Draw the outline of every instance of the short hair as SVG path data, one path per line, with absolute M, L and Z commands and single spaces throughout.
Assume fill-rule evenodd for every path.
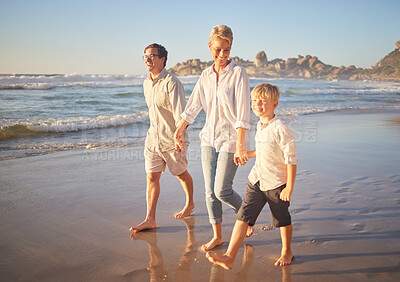
M 280 97 L 279 89 L 277 86 L 267 83 L 263 83 L 258 85 L 252 90 L 251 95 L 252 98 L 258 98 L 271 100 L 273 102 L 279 102 L 279 95 Z
M 210 43 L 218 38 L 226 40 L 232 45 L 233 39 L 233 34 L 232 29 L 225 25 L 218 25 L 213 27 L 209 36 Z
M 152 48 L 156 48 L 158 51 L 158 56 L 161 58 L 165 58 L 164 63 L 164 68 L 166 65 L 167 60 L 168 52 L 165 47 L 159 44 L 155 43 L 148 45 L 144 50 L 145 53 L 147 49 Z

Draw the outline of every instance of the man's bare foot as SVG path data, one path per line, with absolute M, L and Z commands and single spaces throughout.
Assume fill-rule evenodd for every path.
M 174 214 L 174 217 L 178 219 L 187 217 L 191 216 L 195 206 L 193 202 L 191 205 L 188 205 L 183 208 L 180 212 Z
M 219 254 L 215 254 L 208 252 L 207 251 L 206 256 L 209 260 L 209 261 L 222 267 L 228 270 L 232 269 L 232 268 L 234 264 L 234 258 L 232 258 L 224 254 L 223 255 Z
M 143 230 L 154 229 L 156 228 L 156 224 L 155 221 L 151 220 L 146 220 L 136 226 L 132 227 L 129 228 L 129 231 L 133 231 L 138 232 Z
M 205 252 L 206 252 L 218 246 L 223 244 L 223 240 L 222 239 L 218 239 L 214 238 L 206 244 L 204 244 L 201 246 L 201 250 Z
M 248 226 L 246 234 L 246 237 L 249 237 L 253 234 L 254 230 L 254 226 Z
M 275 266 L 284 266 L 289 265 L 291 264 L 294 257 L 291 251 L 289 252 L 282 253 L 280 258 L 275 262 Z

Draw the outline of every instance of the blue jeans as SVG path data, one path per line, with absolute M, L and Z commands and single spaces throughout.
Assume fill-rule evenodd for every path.
M 239 194 L 234 191 L 232 187 L 233 181 L 237 168 L 237 166 L 234 162 L 234 154 L 225 152 L 216 152 L 215 148 L 211 147 L 201 147 L 203 173 L 205 185 L 206 201 L 209 218 L 211 224 L 217 224 L 222 222 L 222 202 L 223 202 L 230 206 L 237 213 L 241 205 L 242 200 Z

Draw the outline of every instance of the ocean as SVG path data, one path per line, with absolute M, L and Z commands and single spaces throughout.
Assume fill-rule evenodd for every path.
M 0 160 L 11 159 L 45 154 L 60 151 L 78 149 L 90 150 L 114 147 L 143 146 L 149 122 L 148 111 L 143 94 L 142 83 L 146 76 L 128 75 L 90 75 L 72 74 L 68 75 L 52 74 L 39 75 L 27 74 L 0 74 Z M 280 102 L 276 112 L 293 127 L 297 139 L 305 138 L 305 131 L 312 130 L 315 125 L 304 125 L 296 124 L 299 116 L 309 114 L 343 110 L 387 110 L 400 108 L 400 83 L 390 82 L 310 80 L 294 79 L 250 78 L 251 88 L 262 82 L 268 82 L 279 86 L 281 93 Z M 205 121 L 205 113 L 201 112 L 193 125 L 189 127 L 189 140 L 198 140 L 198 134 Z M 179 77 L 185 88 L 186 97 L 189 97 L 199 76 Z M 258 119 L 252 114 L 251 119 L 253 134 Z

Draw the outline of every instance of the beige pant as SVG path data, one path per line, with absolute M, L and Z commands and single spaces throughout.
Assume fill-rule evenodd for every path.
M 155 152 L 145 148 L 144 154 L 145 158 L 145 169 L 146 173 L 160 172 L 160 171 L 164 172 L 167 165 L 172 175 L 176 176 L 181 174 L 187 170 L 187 163 L 188 165 L 187 157 L 187 153 L 188 145 L 185 145 L 183 150 L 181 152 L 177 152 L 173 150 L 168 151 L 164 152 Z

